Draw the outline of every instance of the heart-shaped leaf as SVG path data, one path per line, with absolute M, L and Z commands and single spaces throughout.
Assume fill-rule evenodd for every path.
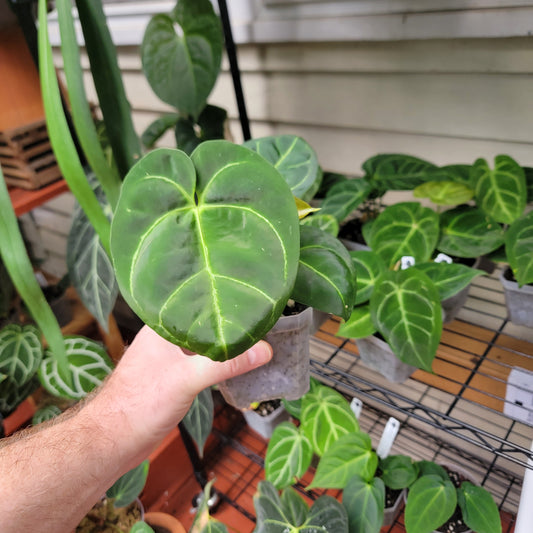
M 178 150 L 160 149 L 150 152 L 133 167 L 124 182 L 112 225 L 111 246 L 117 278 L 122 294 L 139 317 L 166 339 L 198 353 L 220 360 L 231 358 L 245 351 L 268 332 L 282 313 L 294 283 L 298 266 L 300 228 L 294 198 L 280 174 L 258 154 L 244 147 L 220 140 L 203 142 L 190 157 Z
M 439 217 L 432 209 L 424 207 L 416 202 L 402 202 L 388 207 L 373 221 L 370 231 L 368 245 L 375 252 L 391 267 L 403 256 L 413 256 L 416 262 L 428 261 L 433 253 L 439 237 Z
M 342 181 L 332 186 L 328 191 L 320 206 L 321 213 L 333 215 L 337 220 L 340 223 L 351 213 L 368 198 L 372 188 L 368 180 L 356 178 Z
M 424 460 L 416 461 L 416 465 L 419 471 L 419 477 L 425 476 L 432 475 L 439 477 L 443 480 L 449 480 L 449 476 L 447 470 L 442 466 L 432 461 Z
M 527 193 L 524 169 L 510 157 L 506 155 L 500 155 L 495 157 L 495 166 L 492 170 L 484 159 L 478 159 L 474 164 L 472 170 L 472 182 L 475 187 L 475 196 L 478 206 L 498 222 L 506 224 L 510 224 L 523 213 L 526 205 Z
M 447 165 L 431 171 L 430 174 L 434 174 L 438 176 L 437 181 L 443 180 L 444 181 L 451 181 L 462 184 L 472 189 L 472 178 L 471 174 L 473 166 L 465 164 L 455 164 L 453 165 Z
M 289 186 L 294 196 L 309 201 L 318 189 L 322 176 L 315 151 L 305 140 L 298 136 L 285 134 L 249 140 L 244 145 L 260 154 L 280 172 Z
M 317 213 L 312 216 L 308 216 L 300 221 L 300 225 L 309 225 L 317 228 L 321 230 L 334 236 L 337 236 L 339 231 L 339 224 L 336 218 L 332 215 Z
M 430 533 L 445 523 L 452 515 L 456 507 L 457 503 L 456 491 L 454 485 L 448 480 L 444 480 L 437 476 L 429 475 L 419 478 L 410 488 L 408 494 L 405 510 L 405 522 L 406 530 L 412 533 Z
M 378 279 L 370 300 L 370 308 L 373 320 L 378 330 L 383 336 L 397 357 L 405 363 L 429 371 L 441 338 L 442 330 L 442 310 L 438 290 L 430 279 L 422 272 L 414 268 L 400 271 L 390 271 L 381 275 Z
M 328 448 L 343 435 L 359 431 L 359 424 L 347 400 L 340 393 L 329 387 L 320 386 L 306 394 L 302 400 L 301 429 L 310 441 L 316 454 L 322 456 Z
M 24 385 L 33 378 L 39 367 L 43 356 L 43 350 L 41 342 L 41 334 L 37 328 L 31 325 L 8 324 L 0 332 L 0 373 L 6 376 L 15 384 L 20 387 Z
M 380 274 L 387 270 L 387 265 L 379 255 L 372 251 L 362 250 L 349 252 L 356 271 L 357 285 L 357 290 L 355 306 L 368 301 L 372 293 L 376 280 Z
M 508 260 L 519 286 L 531 283 L 533 283 L 533 211 L 515 221 L 508 229 L 505 235 L 505 249 Z
M 64 338 L 65 347 L 67 354 L 67 359 L 72 377 L 73 387 L 69 386 L 61 377 L 58 372 L 57 363 L 50 355 L 48 349 L 39 369 L 39 379 L 44 388 L 55 396 L 74 399 L 79 399 L 85 396 L 96 387 L 100 385 L 113 368 L 113 364 L 103 347 L 99 344 L 89 339 L 71 336 Z
M 199 456 L 203 458 L 203 452 L 206 441 L 212 430 L 214 415 L 214 407 L 211 389 L 207 388 L 200 392 L 195 398 L 189 410 L 182 421 L 185 427 L 197 445 Z
M 145 31 L 141 48 L 143 70 L 152 88 L 160 99 L 176 108 L 181 112 L 197 118 L 203 108 L 219 74 L 223 47 L 223 38 L 221 24 L 209 0 L 198 0 L 194 2 L 179 1 L 170 15 L 158 14 L 151 19 Z M 175 25 L 179 26 L 178 32 Z
M 381 527 L 383 522 L 385 503 L 385 487 L 381 479 L 375 478 L 370 481 L 366 481 L 358 476 L 352 476 L 343 492 L 343 505 L 347 511 L 349 523 L 349 532 L 379 533 Z
M 486 275 L 485 271 L 475 269 L 459 263 L 451 263 L 441 262 L 439 263 L 431 262 L 416 264 L 414 268 L 422 271 L 432 280 L 439 292 L 440 299 L 444 300 L 453 296 L 469 285 L 475 277 Z
M 314 478 L 308 488 L 336 488 L 341 489 L 346 486 L 351 477 L 356 475 L 365 481 L 370 481 L 374 476 L 378 463 L 378 457 L 372 449 L 372 443 L 368 434 L 360 432 L 346 434 L 342 436 L 326 450 L 319 462 Z
M 312 460 L 313 452 L 311 444 L 305 435 L 289 422 L 281 422 L 275 429 L 269 442 L 265 458 L 265 477 L 269 481 L 277 488 L 284 488 L 292 484 L 306 472 Z
M 504 241 L 504 234 L 502 226 L 494 219 L 478 208 L 467 206 L 459 206 L 459 207 L 443 212 L 440 217 L 441 235 L 437 246 L 439 250 L 449 255 L 460 257 L 478 257 L 486 254 L 500 247 Z
M 352 311 L 356 293 L 356 279 L 355 268 L 348 252 L 339 240 L 327 233 L 311 226 L 300 226 L 300 255 L 297 276 L 291 296 L 295 301 L 313 308 L 345 318 L 349 317 Z
M 373 322 L 370 311 L 370 306 L 369 303 L 355 307 L 349 319 L 345 322 L 341 323 L 336 334 L 338 336 L 348 338 L 359 339 L 367 337 L 377 332 L 376 327 Z
M 462 517 L 467 526 L 478 533 L 501 533 L 502 529 L 501 520 L 498 508 L 490 493 L 482 487 L 477 486 L 465 480 L 457 490 L 457 497 L 459 506 L 462 512 Z
M 144 131 L 141 136 L 142 144 L 147 148 L 152 148 L 155 144 L 165 133 L 169 128 L 174 128 L 181 116 L 177 113 L 167 113 L 158 118 L 151 123 L 149 125 Z
M 148 474 L 149 466 L 149 461 L 145 460 L 140 464 L 123 475 L 106 491 L 106 496 L 109 498 L 113 498 L 115 507 L 123 507 L 127 506 L 131 503 L 138 497 L 145 485 Z
M 379 469 L 382 471 L 380 476 L 386 486 L 394 490 L 404 489 L 404 488 L 408 487 L 417 479 L 419 471 L 417 464 L 412 461 L 411 457 L 403 455 L 390 455 L 379 461 Z
M 8 378 L 0 380 L 0 415 L 5 418 L 13 412 L 22 401 L 23 401 L 39 387 L 39 380 L 35 377 L 27 382 L 21 387 L 19 386 Z
M 428 198 L 434 203 L 438 205 L 457 205 L 465 203 L 472 199 L 474 195 L 474 190 L 466 185 L 452 181 L 431 181 L 422 184 L 416 187 L 413 192 L 414 197 L 419 198 Z

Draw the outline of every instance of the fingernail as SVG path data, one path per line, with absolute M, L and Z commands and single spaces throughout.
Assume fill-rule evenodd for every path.
M 259 366 L 266 363 L 271 359 L 272 355 L 272 349 L 268 343 L 264 341 L 261 341 L 248 350 L 248 361 L 250 365 L 255 366 Z

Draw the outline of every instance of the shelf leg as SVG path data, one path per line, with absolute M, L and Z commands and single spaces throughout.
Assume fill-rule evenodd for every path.
M 523 484 L 517 516 L 517 520 L 515 528 L 515 533 L 531 533 L 532 523 L 533 525 L 533 459 L 530 455 L 528 462 L 528 468 L 525 469 Z M 533 454 L 533 443 L 532 441 L 531 451 Z

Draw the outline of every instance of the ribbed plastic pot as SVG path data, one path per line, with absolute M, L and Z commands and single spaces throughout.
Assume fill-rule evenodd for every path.
M 527 285 L 519 287 L 517 282 L 510 279 L 510 268 L 508 267 L 501 272 L 500 278 L 504 291 L 506 305 L 509 319 L 513 324 L 533 327 L 533 286 Z

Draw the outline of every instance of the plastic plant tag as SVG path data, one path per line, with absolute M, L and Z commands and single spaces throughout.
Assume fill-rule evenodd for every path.
M 437 263 L 445 262 L 449 264 L 452 264 L 453 262 L 452 258 L 446 254 L 442 253 L 439 253 L 435 259 L 434 262 Z
M 362 411 L 363 403 L 360 399 L 354 397 L 350 402 L 350 406 L 355 415 L 355 416 L 358 420 Z
M 411 267 L 415 265 L 415 258 L 412 256 L 403 256 L 400 260 L 400 266 L 401 270 L 404 270 Z
M 392 447 L 394 441 L 398 433 L 400 427 L 400 423 L 396 418 L 390 417 L 386 424 L 380 441 L 376 451 L 377 455 L 382 459 L 388 456 Z

